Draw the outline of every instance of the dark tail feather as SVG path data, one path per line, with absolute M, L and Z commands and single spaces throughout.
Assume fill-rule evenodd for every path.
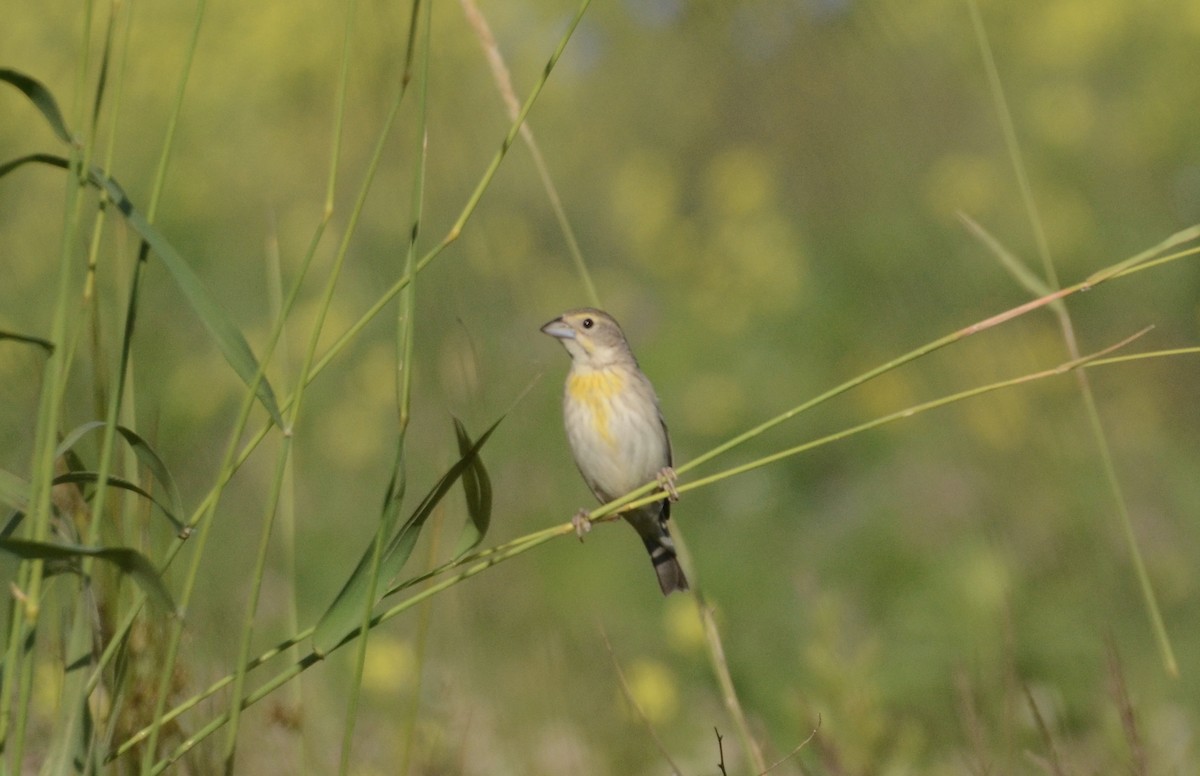
M 682 568 L 677 558 L 673 543 L 664 525 L 662 532 L 659 536 L 643 537 L 645 545 L 651 557 L 660 586 L 664 595 L 668 595 L 675 591 L 685 591 L 690 589 Z

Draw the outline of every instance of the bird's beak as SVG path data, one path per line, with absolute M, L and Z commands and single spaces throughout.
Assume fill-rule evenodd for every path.
M 573 328 L 559 317 L 544 325 L 540 330 L 544 333 L 553 337 L 561 339 L 575 339 L 576 334 Z

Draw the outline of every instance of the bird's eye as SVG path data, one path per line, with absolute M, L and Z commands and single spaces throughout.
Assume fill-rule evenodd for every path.
M 594 320 L 591 318 L 585 318 L 582 322 L 582 326 L 586 329 L 591 329 L 594 325 Z

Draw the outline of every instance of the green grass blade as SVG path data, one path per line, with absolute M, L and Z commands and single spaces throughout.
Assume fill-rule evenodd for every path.
M 1100 418 L 1090 381 L 1085 370 L 1076 372 L 1077 382 L 1096 446 L 1135 569 L 1153 632 L 1160 649 L 1165 668 L 1172 677 L 1178 676 L 1178 667 L 1173 648 L 1162 617 L 1156 594 L 1149 578 L 1113 460 L 1107 433 Z M 1021 195 L 1036 241 L 1050 288 L 1058 286 L 1057 272 L 1027 172 L 1015 126 L 981 14 L 976 0 L 969 0 L 968 6 L 1006 144 L 1020 188 Z M 1078 359 L 1080 351 L 1069 311 L 1060 301 L 1053 305 L 1069 354 Z M 1168 239 L 1162 250 L 1173 247 Z M 1171 239 L 1187 240 L 1178 234 Z
M 378 592 L 372 593 L 372 581 L 378 579 L 382 572 L 385 553 L 384 547 L 393 533 L 399 517 L 407 482 L 404 461 L 404 442 L 402 434 L 397 443 L 397 453 L 392 475 L 386 490 L 378 530 L 348 580 L 314 630 L 314 651 L 323 657 L 330 648 L 347 630 L 360 622 L 358 615 L 365 609 L 369 597 L 377 596 Z
M 45 350 L 48 354 L 52 354 L 55 346 L 52 342 L 39 337 L 0 330 L 0 340 L 10 340 L 38 346 Z
M 213 337 L 227 362 L 247 385 L 252 385 L 259 370 L 258 362 L 245 338 L 190 266 L 168 241 L 132 203 L 116 180 L 105 175 L 95 167 L 88 176 L 89 183 L 106 193 L 134 230 L 159 258 L 194 311 Z M 0 165 L 0 177 L 25 164 L 35 162 L 68 169 L 70 164 L 65 158 L 49 154 L 32 154 Z M 273 389 L 264 374 L 258 383 L 257 396 L 276 424 L 283 428 L 283 421 Z
M 246 385 L 253 385 L 260 368 L 258 362 L 245 338 L 226 312 L 217 302 L 191 267 L 166 239 L 133 205 L 113 178 L 98 177 L 94 173 L 93 182 L 107 192 L 132 227 L 160 259 L 200 320 L 214 338 L 225 359 Z M 276 424 L 282 427 L 283 422 L 277 400 L 265 374 L 258 381 L 257 396 Z
M 473 462 L 482 447 L 500 423 L 503 418 L 496 421 L 438 481 L 389 543 L 380 559 L 379 574 L 380 579 L 392 579 L 400 573 L 411 554 L 422 527 L 435 508 Z M 346 637 L 360 627 L 365 595 L 372 580 L 369 574 L 375 543 L 366 549 L 362 559 L 316 627 L 313 638 L 314 651 L 322 656 L 344 641 Z M 397 508 L 396 500 L 388 498 L 384 509 Z
M 472 466 L 483 446 L 502 420 L 503 415 L 475 442 L 443 476 L 417 508 L 389 545 L 385 559 L 398 564 L 392 577 L 398 574 L 411 551 L 416 539 L 416 533 L 435 508 L 463 474 Z
M 959 212 L 958 217 L 972 235 L 988 248 L 1016 280 L 1029 291 L 1038 297 L 1047 295 L 1055 291 L 1031 270 L 1009 249 L 981 225 L 965 213 Z
M 178 534 L 183 535 L 187 533 L 187 528 L 178 514 L 172 511 L 170 507 L 157 499 L 150 493 L 133 482 L 109 474 L 106 480 L 108 486 L 116 487 L 136 494 L 148 500 L 159 508 Z M 70 483 L 97 483 L 101 479 L 98 472 L 88 471 L 73 471 L 57 475 L 53 481 L 54 485 Z
M 481 456 L 476 455 L 463 474 L 462 479 L 468 514 L 468 520 L 463 529 L 454 557 L 460 558 L 480 545 L 485 538 L 490 525 L 492 511 L 493 493 L 490 478 L 483 463 Z M 462 422 L 455 418 L 454 425 L 461 456 L 467 456 L 473 445 L 472 441 Z
M 369 625 L 372 629 L 417 605 L 507 560 L 520 555 L 558 537 L 572 535 L 574 526 L 568 522 L 549 529 L 545 529 L 507 544 L 493 552 L 486 553 L 486 560 L 467 567 L 458 574 L 430 586 L 371 618 Z M 320 662 L 321 657 L 314 651 L 281 671 L 242 699 L 243 708 L 262 700 L 290 680 Z M 155 764 L 150 773 L 160 773 L 230 720 L 227 712 L 217 716 L 206 725 L 191 732 L 187 739 L 163 760 Z M 134 744 L 145 740 L 150 735 L 150 728 L 146 728 L 133 736 L 107 758 L 111 760 L 133 748 Z M 356 625 L 333 649 L 345 646 L 361 634 L 360 626 Z M 179 707 L 167 714 L 173 720 L 183 709 Z M 192 707 L 202 698 L 198 696 L 183 704 Z M 228 685 L 228 680 L 221 680 L 213 687 Z
M 49 89 L 39 81 L 21 72 L 8 68 L 0 68 L 0 81 L 8 82 L 26 95 L 42 114 L 56 135 L 65 143 L 72 143 L 73 139 L 55 99 Z
M 188 528 L 181 522 L 184 511 L 181 497 L 174 479 L 166 465 L 152 447 L 138 433 L 118 424 L 117 431 L 126 441 L 142 465 L 146 467 L 165 492 L 169 509 L 151 495 L 139 489 L 139 493 L 154 501 L 170 519 L 178 532 L 186 533 Z M 73 449 L 76 443 L 89 432 L 101 428 L 105 425 L 102 421 L 92 421 L 80 425 L 64 436 L 55 453 L 56 458 L 63 456 Z M 117 484 L 111 477 L 110 484 Z
M 33 541 L 10 538 L 0 538 L 0 552 L 5 552 L 25 560 L 60 561 L 71 561 L 86 557 L 96 558 L 114 564 L 124 573 L 129 575 L 148 595 L 150 599 L 169 612 L 176 613 L 172 598 L 154 564 L 143 554 L 130 548 L 120 547 L 88 547 L 80 545 Z
M 69 169 L 69 162 L 59 155 L 44 153 L 34 153 L 19 157 L 0 165 L 0 178 L 1 178 L 27 164 L 34 163 L 41 163 L 65 169 Z
M 21 477 L 6 470 L 0 468 L 0 503 L 25 513 L 28 509 L 30 483 Z
M 124 426 L 118 425 L 117 430 L 131 448 L 140 463 L 145 466 L 164 491 L 172 513 L 181 518 L 184 513 L 182 498 L 175 481 L 169 470 L 157 453 L 140 435 Z M 181 538 L 185 538 L 188 529 L 180 523 Z
M 55 459 L 61 458 L 74 448 L 77 443 L 88 433 L 105 425 L 103 421 L 90 421 L 76 427 L 64 435 L 56 448 L 54 453 Z
M 602 307 L 599 295 L 558 190 L 529 122 L 521 122 L 521 136 L 527 147 L 575 266 L 585 290 L 585 296 L 593 307 Z M 505 105 L 510 121 L 518 122 L 521 111 L 521 105 L 516 95 L 510 72 L 487 19 L 474 0 L 462 0 L 461 5 L 465 15 L 485 53 L 496 87 Z
M 1200 224 L 1190 226 L 1171 235 L 1160 243 L 1133 256 L 1119 263 L 1101 270 L 1088 277 L 1086 283 L 1090 285 L 1096 285 L 1142 265 L 1154 258 L 1166 253 L 1183 244 L 1200 239 Z

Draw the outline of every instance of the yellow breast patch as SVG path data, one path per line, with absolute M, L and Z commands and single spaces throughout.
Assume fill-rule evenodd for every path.
M 590 416 L 599 436 L 609 444 L 613 443 L 609 427 L 609 421 L 613 398 L 625 385 L 625 378 L 619 371 L 611 369 L 602 369 L 593 371 L 574 373 L 568 379 L 566 387 L 568 397 L 585 408 Z

